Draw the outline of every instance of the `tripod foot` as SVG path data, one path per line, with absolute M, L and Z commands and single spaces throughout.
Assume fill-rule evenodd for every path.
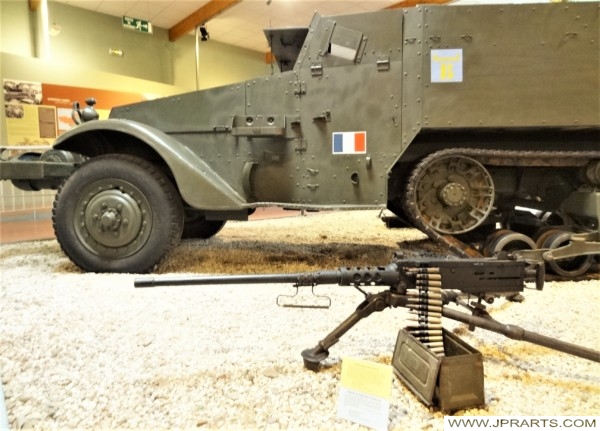
M 301 354 L 303 358 L 305 368 L 315 372 L 318 372 L 321 366 L 321 362 L 325 360 L 329 356 L 329 352 L 320 346 L 316 346 L 315 348 L 303 350 Z

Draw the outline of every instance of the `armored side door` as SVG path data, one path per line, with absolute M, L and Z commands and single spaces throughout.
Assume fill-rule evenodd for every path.
M 331 17 L 314 16 L 309 35 L 295 67 L 296 79 L 294 90 L 299 100 L 302 139 L 297 170 L 294 181 L 298 186 L 299 202 L 308 206 L 345 208 L 354 207 L 385 207 L 386 201 L 387 171 L 401 147 L 402 11 L 394 10 L 363 14 Z
M 295 177 L 302 159 L 303 140 L 299 110 L 300 98 L 296 90 L 297 74 L 293 69 L 309 28 L 266 29 L 265 31 L 278 65 L 272 65 L 272 73 L 267 76 L 251 80 L 245 83 L 245 99 L 243 115 L 234 115 L 232 131 L 236 138 L 236 146 L 239 150 L 238 154 L 244 161 L 243 175 L 244 190 L 248 201 L 261 205 L 265 204 L 292 207 L 300 200 L 299 193 L 300 187 Z

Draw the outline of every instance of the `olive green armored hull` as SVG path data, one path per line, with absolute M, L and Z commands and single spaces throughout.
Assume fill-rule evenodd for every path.
M 499 226 L 518 230 L 529 238 L 541 227 L 561 225 L 573 232 L 597 230 L 599 213 L 595 191 L 600 185 L 600 95 L 599 2 L 550 4 L 459 6 L 426 6 L 353 15 L 324 17 L 316 13 L 308 28 L 273 29 L 265 31 L 281 72 L 235 84 L 112 109 L 109 120 L 86 122 L 60 137 L 55 147 L 93 158 L 104 154 L 107 158 L 97 169 L 116 166 L 110 159 L 119 156 L 115 176 L 142 158 L 163 173 L 179 193 L 188 227 L 201 223 L 201 238 L 214 234 L 227 219 L 244 219 L 258 206 L 277 206 L 293 209 L 335 209 L 388 208 L 405 223 L 420 228 L 438 241 L 443 235 L 460 236 L 461 240 L 482 243 Z M 103 247 L 125 246 L 132 256 L 142 247 L 129 244 L 137 236 L 127 231 L 124 241 L 103 240 L 105 229 L 122 233 L 113 210 L 105 224 L 82 228 L 77 236 L 86 249 L 103 256 Z M 132 208 L 129 216 L 137 218 L 146 213 L 131 201 L 93 175 L 93 182 L 118 205 L 124 199 Z M 82 198 L 72 211 L 87 214 L 87 200 Z M 537 211 L 533 217 L 514 212 L 518 206 Z M 204 222 L 214 222 L 207 232 Z M 153 237 L 145 231 L 138 237 Z

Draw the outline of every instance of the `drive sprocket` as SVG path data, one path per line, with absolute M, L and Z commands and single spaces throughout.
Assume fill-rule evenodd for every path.
M 493 208 L 494 204 L 494 184 L 491 176 L 485 167 L 475 159 L 458 153 L 442 151 L 431 155 L 423 159 L 413 170 L 409 178 L 405 195 L 405 208 L 412 219 L 418 223 L 443 235 L 458 235 L 474 230 L 483 223 Z

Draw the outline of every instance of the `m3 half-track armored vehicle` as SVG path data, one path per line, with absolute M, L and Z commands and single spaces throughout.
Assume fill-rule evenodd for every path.
M 463 253 L 493 254 L 503 250 L 556 248 L 569 242 L 574 234 L 585 235 L 580 256 L 553 262 L 557 271 L 569 275 L 586 272 L 598 251 L 598 220 L 600 216 L 600 71 L 599 2 L 464 6 L 429 6 L 327 17 L 316 14 L 309 27 L 264 30 L 281 71 L 241 83 L 113 108 L 108 120 L 86 121 L 58 138 L 53 149 L 76 153 L 88 159 L 60 186 L 53 210 L 54 231 L 64 252 L 85 271 L 146 272 L 153 268 L 184 237 L 207 238 L 217 233 L 227 220 L 245 220 L 256 207 L 271 206 L 311 210 L 389 209 L 406 224 L 420 228 L 434 239 L 452 244 Z

